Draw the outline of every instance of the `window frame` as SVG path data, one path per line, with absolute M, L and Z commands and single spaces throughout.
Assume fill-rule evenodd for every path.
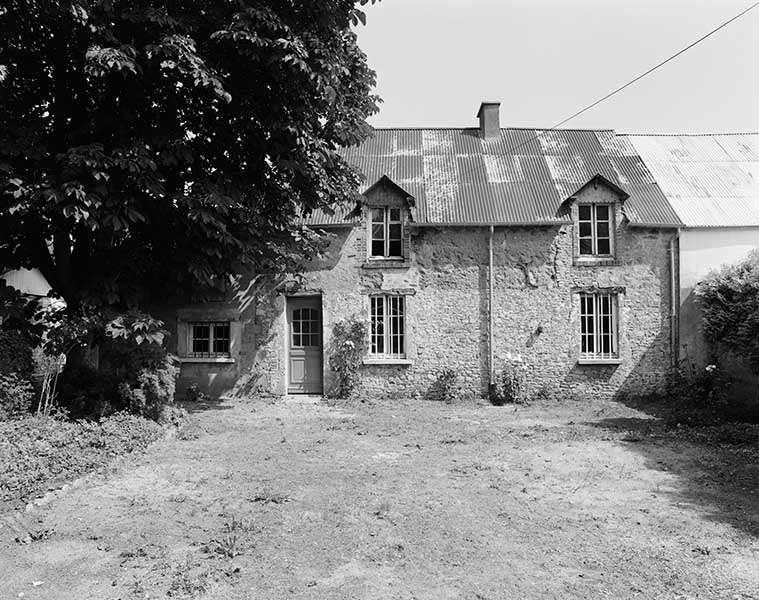
M 369 336 L 368 359 L 378 361 L 403 361 L 407 359 L 408 345 L 408 333 L 406 321 L 407 309 L 407 303 L 405 295 L 397 294 L 371 294 L 369 298 Z M 382 320 L 382 334 L 376 334 L 375 320 L 379 315 Z M 375 339 L 382 340 L 382 352 L 376 352 Z M 398 340 L 399 352 L 392 352 L 394 337 Z M 395 316 L 391 314 L 394 303 L 400 314 Z M 379 314 L 378 307 L 382 308 L 382 315 Z M 380 304 L 376 304 L 378 300 L 382 300 Z
M 615 252 L 615 216 L 614 212 L 615 206 L 613 203 L 600 202 L 596 203 L 582 203 L 577 205 L 577 258 L 582 261 L 596 259 L 606 260 L 613 259 Z M 609 247 L 609 253 L 598 253 L 599 239 L 608 239 Z M 608 223 L 608 236 L 600 236 L 598 229 L 599 223 Z M 591 240 L 591 253 L 582 253 L 582 240 Z M 598 207 L 604 207 L 608 210 L 607 219 L 601 220 L 598 219 Z M 591 236 L 583 236 L 581 231 L 583 223 L 589 223 L 591 228 Z M 590 220 L 585 219 L 581 219 L 580 214 L 584 207 L 590 208 Z
M 600 291 L 596 292 L 583 292 L 579 293 L 580 313 L 580 330 L 579 361 L 583 364 L 617 364 L 621 362 L 620 353 L 619 294 L 612 291 Z M 603 352 L 604 339 L 608 339 L 610 351 Z M 604 327 L 603 320 L 606 316 L 610 317 L 609 328 Z M 608 299 L 608 313 L 604 311 L 603 300 Z M 588 319 L 592 319 L 592 332 L 587 329 Z M 592 304 L 592 313 L 586 312 L 589 300 Z M 592 351 L 589 343 L 592 339 Z
M 232 324 L 230 320 L 198 320 L 196 321 L 187 321 L 186 325 L 187 329 L 187 348 L 186 357 L 197 359 L 228 359 L 232 357 L 231 353 L 232 347 Z M 199 352 L 194 350 L 194 344 L 197 339 L 208 340 L 208 352 Z M 195 327 L 208 327 L 208 338 L 196 338 L 195 331 Z M 226 340 L 226 351 L 214 351 L 215 341 Z M 226 337 L 217 337 L 217 332 L 214 330 L 219 326 L 226 327 Z
M 369 260 L 404 260 L 405 256 L 404 251 L 404 242 L 405 228 L 403 207 L 398 206 L 385 205 L 381 206 L 368 206 L 368 239 L 367 248 Z M 375 220 L 374 212 L 382 210 L 383 214 L 381 223 L 382 227 L 382 238 L 375 238 L 374 233 L 374 224 L 381 224 Z M 383 242 L 383 254 L 374 254 L 374 240 Z M 399 242 L 399 254 L 390 254 L 390 247 L 392 242 Z M 393 225 L 399 226 L 400 232 L 398 238 L 391 238 L 390 233 Z M 398 210 L 398 220 L 392 219 L 392 211 Z

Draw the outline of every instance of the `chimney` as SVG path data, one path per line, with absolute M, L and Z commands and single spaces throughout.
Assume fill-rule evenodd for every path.
M 480 135 L 482 139 L 488 140 L 500 137 L 499 110 L 500 102 L 493 102 L 483 101 L 480 106 L 477 116 L 480 123 Z

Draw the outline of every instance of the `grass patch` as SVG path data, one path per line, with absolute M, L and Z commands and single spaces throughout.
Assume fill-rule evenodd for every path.
M 118 456 L 144 451 L 149 444 L 162 436 L 163 428 L 153 421 L 124 413 L 117 413 L 97 422 L 78 421 L 72 422 L 50 417 L 29 417 L 14 421 L 0 422 L 0 501 L 7 503 L 20 503 L 58 484 L 106 466 Z

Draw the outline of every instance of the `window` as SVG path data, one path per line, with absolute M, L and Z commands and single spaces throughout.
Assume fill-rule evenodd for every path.
M 619 358 L 617 332 L 617 300 L 616 295 L 609 293 L 584 293 L 580 295 L 581 333 L 581 359 L 602 361 L 615 359 Z
M 612 227 L 611 206 L 606 204 L 587 204 L 578 206 L 579 238 L 579 255 L 612 256 L 612 242 L 611 235 Z
M 319 312 L 316 308 L 305 307 L 293 310 L 292 323 L 292 347 L 318 347 L 321 345 L 320 340 L 321 320 Z
M 405 296 L 387 296 L 370 296 L 370 316 L 371 320 L 370 335 L 370 355 L 375 358 L 405 358 Z
M 402 236 L 403 230 L 401 208 L 382 207 L 380 208 L 371 208 L 370 215 L 370 229 L 371 233 L 370 250 L 370 258 L 403 258 L 403 252 Z
M 189 324 L 189 356 L 197 358 L 207 358 L 230 357 L 230 322 L 194 322 Z

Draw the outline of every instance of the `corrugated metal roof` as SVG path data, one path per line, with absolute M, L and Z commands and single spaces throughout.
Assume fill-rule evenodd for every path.
M 628 140 L 611 131 L 571 130 L 502 129 L 499 138 L 483 140 L 477 128 L 460 129 L 380 129 L 360 146 L 346 149 L 343 155 L 365 175 L 362 193 L 384 175 L 415 197 L 414 218 L 419 224 L 522 224 L 566 221 L 566 214 L 560 209 L 568 197 L 598 173 L 630 194 L 623 208 L 632 223 L 679 226 L 680 222 L 640 157 Z M 322 225 L 316 213 L 309 222 Z M 336 224 L 335 216 L 328 224 Z
M 618 136 L 629 139 L 650 170 L 683 224 L 688 227 L 718 227 L 759 226 L 759 134 L 740 134 L 670 135 L 640 135 Z

